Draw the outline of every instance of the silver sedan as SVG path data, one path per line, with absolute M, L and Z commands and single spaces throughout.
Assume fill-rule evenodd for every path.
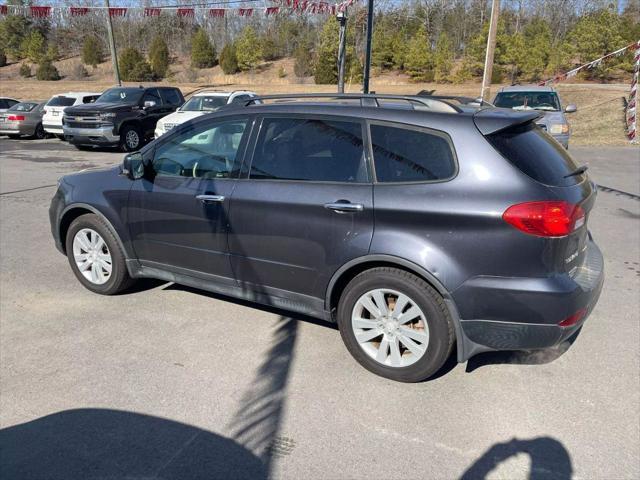
M 28 136 L 39 139 L 47 137 L 42 124 L 42 118 L 44 114 L 44 109 L 45 103 L 36 101 L 25 101 L 16 104 L 4 112 L 0 113 L 0 135 L 7 135 L 11 138 L 18 138 L 22 136 Z

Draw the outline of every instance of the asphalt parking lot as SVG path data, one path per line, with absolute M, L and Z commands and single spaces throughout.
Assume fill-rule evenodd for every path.
M 0 471 L 2 478 L 191 478 L 433 478 L 640 479 L 640 150 L 636 148 L 571 148 L 572 155 L 589 165 L 592 178 L 602 186 L 589 226 L 605 257 L 606 279 L 600 302 L 575 341 L 546 352 L 483 354 L 464 364 L 449 362 L 438 377 L 420 384 L 398 384 L 369 374 L 348 355 L 336 329 L 319 321 L 239 302 L 171 284 L 145 281 L 132 292 L 111 298 L 93 294 L 78 284 L 65 259 L 55 248 L 49 230 L 48 207 L 58 177 L 68 172 L 120 162 L 123 154 L 106 151 L 79 151 L 57 140 L 29 141 L 0 139 Z

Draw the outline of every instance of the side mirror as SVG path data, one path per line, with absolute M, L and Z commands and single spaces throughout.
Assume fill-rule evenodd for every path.
M 143 157 L 140 152 L 135 152 L 125 156 L 123 160 L 122 167 L 122 174 L 127 176 L 130 180 L 136 180 L 143 177 L 145 168 Z
M 565 107 L 565 113 L 573 113 L 577 111 L 577 106 L 574 104 L 570 104 Z
M 151 108 L 157 105 L 155 101 L 148 101 L 150 100 L 146 101 L 145 100 L 143 108 L 148 109 L 146 108 Z

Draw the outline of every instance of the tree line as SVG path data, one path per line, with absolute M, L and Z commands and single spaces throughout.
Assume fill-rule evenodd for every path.
M 187 75 L 197 77 L 197 70 L 219 65 L 225 74 L 254 71 L 263 63 L 286 57 L 295 58 L 293 72 L 279 71 L 278 76 L 313 77 L 318 84 L 336 83 L 339 25 L 335 18 L 282 13 L 274 16 L 208 18 L 200 21 L 169 15 L 155 17 L 129 16 L 113 20 L 122 78 L 126 81 L 149 81 L 172 77 L 171 66 L 178 57 L 190 59 Z M 498 30 L 493 81 L 498 82 L 535 82 L 606 54 L 640 38 L 640 0 L 628 0 L 622 9 L 618 3 L 598 0 L 503 0 Z M 387 0 L 379 0 L 374 23 L 372 66 L 374 75 L 400 71 L 414 82 L 460 83 L 482 76 L 490 13 L 490 0 L 413 0 L 401 4 Z M 35 18 L 7 14 L 0 22 L 0 66 L 10 60 L 22 62 L 20 73 L 29 77 L 35 64 L 38 79 L 56 79 L 60 78 L 53 61 L 80 54 L 81 60 L 73 72 L 79 78 L 107 58 L 108 47 L 105 20 L 102 16 Z M 366 8 L 355 5 L 348 13 L 346 44 L 346 82 L 359 82 L 362 76 L 366 33 Z M 632 71 L 632 56 L 630 52 L 581 74 L 589 79 L 605 81 Z

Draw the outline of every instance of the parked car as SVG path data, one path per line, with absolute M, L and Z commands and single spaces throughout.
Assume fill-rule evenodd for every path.
M 7 97 L 0 97 L 0 112 L 4 112 L 12 106 L 20 102 L 19 101 L 19 100 Z
M 545 86 L 515 85 L 502 88 L 495 98 L 493 104 L 497 107 L 522 111 L 535 110 L 543 114 L 536 122 L 541 128 L 545 130 L 567 149 L 572 131 L 564 113 L 572 113 L 577 111 L 576 105 L 570 104 L 563 109 L 558 93 L 553 87 Z
M 26 101 L 15 104 L 5 112 L 0 114 L 0 135 L 7 135 L 11 138 L 18 138 L 22 136 L 30 136 L 39 139 L 43 139 L 47 136 L 43 126 L 42 121 L 45 103 L 36 101 Z
M 155 138 L 157 138 L 173 128 L 189 120 L 205 114 L 213 112 L 225 105 L 249 99 L 258 95 L 255 92 L 242 90 L 227 92 L 204 90 L 194 94 L 179 108 L 173 113 L 159 120 L 156 125 L 155 134 Z
M 134 151 L 139 149 L 153 136 L 156 124 L 163 117 L 173 112 L 184 103 L 184 98 L 180 90 L 174 87 L 115 87 L 104 92 L 94 104 L 77 106 L 66 110 L 64 118 L 64 129 L 65 139 L 80 149 L 95 146 L 118 146 L 125 151 Z
M 65 109 L 72 106 L 93 103 L 100 95 L 100 93 L 92 92 L 69 92 L 62 94 L 53 96 L 46 104 L 43 120 L 44 129 L 48 133 L 54 135 L 60 139 L 64 139 L 64 134 L 62 126 L 62 120 Z
M 465 110 L 398 108 L 400 101 L 419 102 L 419 97 L 333 94 L 320 100 L 288 102 L 286 96 L 258 97 L 263 103 L 241 102 L 179 126 L 124 159 L 121 166 L 63 176 L 50 206 L 51 227 L 57 248 L 68 257 L 69 265 L 81 284 L 93 292 L 112 295 L 129 287 L 134 279 L 149 276 L 337 322 L 344 342 L 354 358 L 370 371 L 395 380 L 413 382 L 436 374 L 457 344 L 457 358 L 461 362 L 483 351 L 546 348 L 560 343 L 579 330 L 598 300 L 603 281 L 603 258 L 586 225 L 597 195 L 595 185 L 560 145 L 534 124 L 539 113 L 489 108 Z M 359 99 L 359 104 L 332 101 L 328 98 Z

